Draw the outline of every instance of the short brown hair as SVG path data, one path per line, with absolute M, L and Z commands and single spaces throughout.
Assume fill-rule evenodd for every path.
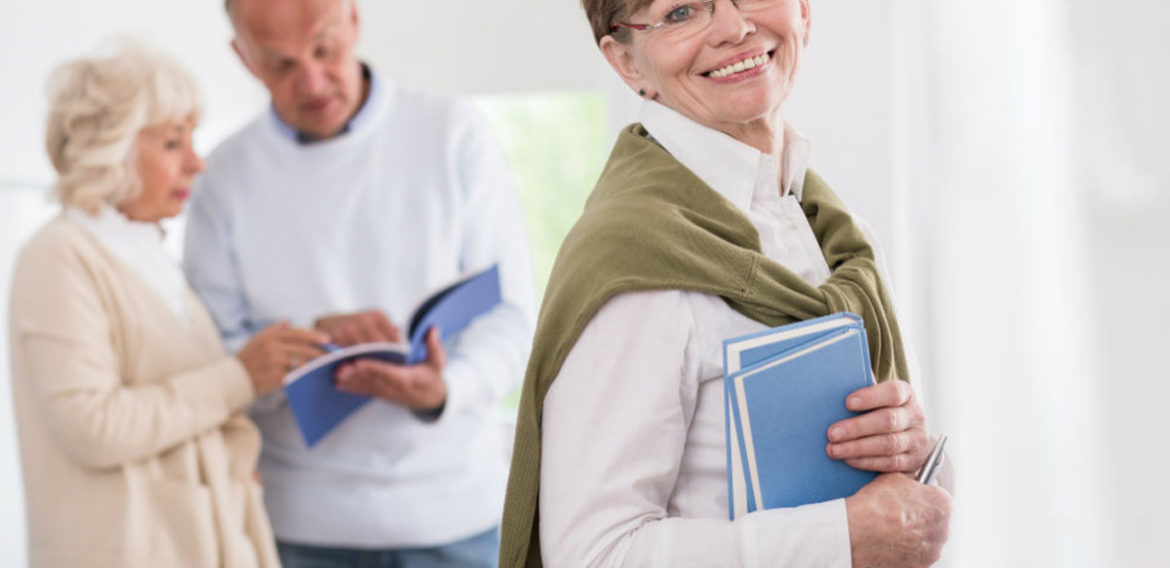
M 622 29 L 617 32 L 612 31 L 613 23 L 641 10 L 653 2 L 653 0 L 582 0 L 582 5 L 585 11 L 594 35 L 595 41 L 599 44 L 602 38 L 612 33 L 617 40 L 623 42 L 628 40 L 628 30 Z

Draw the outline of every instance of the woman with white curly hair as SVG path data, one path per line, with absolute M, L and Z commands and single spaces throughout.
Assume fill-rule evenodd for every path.
M 278 389 L 290 362 L 317 356 L 321 334 L 277 324 L 261 332 L 235 356 L 226 355 L 209 315 L 185 283 L 177 263 L 163 250 L 160 220 L 178 215 L 203 164 L 192 148 L 192 132 L 201 109 L 195 82 L 176 62 L 128 42 L 111 53 L 71 60 L 52 73 L 46 142 L 48 154 L 59 176 L 53 191 L 63 211 L 39 230 L 21 250 L 12 284 L 9 328 L 14 398 L 27 507 L 30 562 L 34 566 L 140 567 L 266 567 L 279 565 L 255 472 L 261 437 L 244 412 L 255 396 Z

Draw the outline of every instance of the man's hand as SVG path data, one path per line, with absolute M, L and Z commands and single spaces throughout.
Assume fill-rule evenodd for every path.
M 929 436 L 926 429 L 924 412 L 917 401 L 912 387 L 903 381 L 892 380 L 858 390 L 847 397 L 846 405 L 849 410 L 865 413 L 830 425 L 826 452 L 831 458 L 843 460 L 854 468 L 882 472 L 900 472 L 911 473 L 918 470 L 929 453 Z
M 328 334 L 333 342 L 343 347 L 369 342 L 397 342 L 402 340 L 402 335 L 400 329 L 391 323 L 384 313 L 377 309 L 349 314 L 337 314 L 320 317 L 315 321 L 313 327 L 318 330 Z
M 427 335 L 428 356 L 426 361 L 415 365 L 396 365 L 372 359 L 360 359 L 340 367 L 335 376 L 338 390 L 376 397 L 421 412 L 430 412 L 442 408 L 446 401 L 447 389 L 442 374 L 446 358 L 437 328 L 432 326 Z
M 882 475 L 863 487 L 854 495 L 845 499 L 850 536 L 853 566 L 857 568 L 926 568 L 937 562 L 948 536 L 952 502 L 950 495 L 939 487 L 921 484 L 904 474 L 895 473 Z

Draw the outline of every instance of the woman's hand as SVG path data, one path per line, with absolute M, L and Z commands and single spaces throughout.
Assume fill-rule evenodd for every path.
M 317 331 L 293 328 L 283 321 L 266 328 L 255 334 L 236 356 L 247 372 L 257 395 L 263 395 L 281 388 L 284 376 L 290 371 L 303 363 L 323 354 L 321 346 L 330 340 L 326 334 Z
M 937 562 L 948 536 L 952 503 L 951 496 L 939 487 L 921 484 L 904 474 L 895 473 L 882 475 L 863 487 L 854 495 L 845 499 L 852 552 L 852 565 L 856 568 L 926 568 Z
M 918 470 L 929 453 L 929 436 L 926 429 L 924 412 L 916 399 L 913 388 L 903 381 L 892 380 L 858 390 L 847 398 L 846 405 L 849 410 L 865 414 L 836 422 L 828 430 L 827 454 L 834 459 L 839 459 L 858 469 L 882 472 L 899 472 L 912 473 Z

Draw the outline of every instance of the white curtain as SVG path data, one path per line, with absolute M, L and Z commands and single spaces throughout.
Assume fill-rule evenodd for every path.
M 958 480 L 951 538 L 942 564 L 951 567 L 1066 567 L 1161 566 L 1167 498 L 1161 415 L 1170 373 L 1153 362 L 1169 335 L 1164 330 L 1170 274 L 1167 265 L 1167 158 L 1168 42 L 1157 31 L 1168 15 L 1164 4 L 1143 0 L 1104 3 L 1085 0 L 901 0 L 896 19 L 896 180 L 903 274 L 913 292 L 906 315 L 923 348 L 932 429 L 950 434 Z

